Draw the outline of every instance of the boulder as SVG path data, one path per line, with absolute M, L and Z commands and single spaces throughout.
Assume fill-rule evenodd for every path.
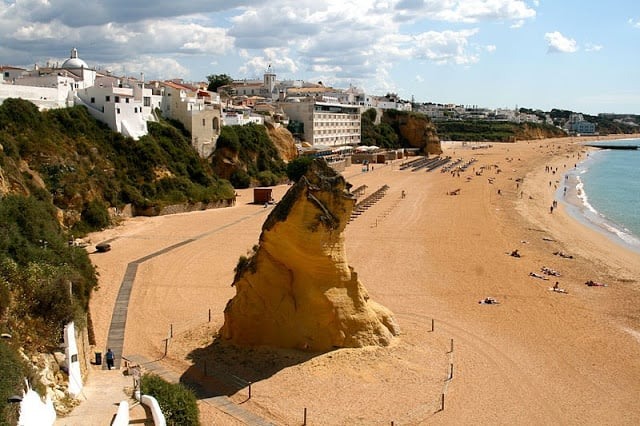
M 233 284 L 237 293 L 228 303 L 224 312 L 225 321 L 220 333 L 223 338 L 239 345 L 266 346 L 314 351 L 325 351 L 337 348 L 377 345 L 386 346 L 400 333 L 392 312 L 372 301 L 353 268 L 348 265 L 344 242 L 344 229 L 350 217 L 355 201 L 344 178 L 328 166 L 324 160 L 315 159 L 307 172 L 286 194 L 274 208 L 264 223 L 258 244 L 248 256 L 240 257 Z

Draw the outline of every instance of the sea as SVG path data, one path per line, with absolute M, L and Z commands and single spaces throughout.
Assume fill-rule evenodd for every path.
M 588 156 L 567 173 L 565 180 L 567 188 L 566 195 L 561 184 L 558 190 L 557 200 L 563 200 L 571 215 L 633 251 L 640 252 L 640 150 L 598 149 L 589 150 Z M 640 146 L 640 139 L 622 139 L 613 141 L 596 141 L 592 143 L 606 146 L 619 144 Z

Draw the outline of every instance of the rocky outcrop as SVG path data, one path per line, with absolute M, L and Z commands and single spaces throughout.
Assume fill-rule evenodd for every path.
M 276 127 L 266 122 L 265 124 L 269 137 L 278 151 L 281 158 L 286 162 L 288 162 L 298 157 L 298 151 L 296 147 L 294 138 L 290 131 L 283 127 Z
M 385 111 L 382 117 L 382 121 L 390 125 L 407 145 L 414 148 L 418 148 L 425 153 L 438 155 L 442 153 L 442 149 L 436 128 L 428 117 L 422 114 L 398 111 Z
M 539 140 L 549 138 L 566 137 L 567 135 L 562 129 L 552 126 L 547 126 L 543 127 L 539 126 L 533 126 L 528 123 L 524 123 L 516 128 L 516 140 Z
M 294 348 L 312 351 L 323 351 L 344 347 L 360 347 L 374 345 L 388 345 L 399 331 L 392 312 L 371 300 L 353 268 L 348 265 L 344 243 L 344 229 L 349 219 L 355 199 L 349 192 L 347 182 L 322 160 L 314 160 L 306 174 L 287 193 L 270 214 L 264 224 L 259 242 L 249 257 L 240 257 L 233 284 L 236 288 L 236 296 L 228 302 L 224 312 L 225 321 L 221 331 L 221 337 L 239 345 L 262 345 L 285 348 Z

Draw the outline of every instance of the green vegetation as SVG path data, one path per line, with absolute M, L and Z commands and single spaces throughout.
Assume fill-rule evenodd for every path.
M 219 87 L 231 84 L 234 80 L 226 74 L 213 74 L 207 76 L 208 85 L 207 90 L 212 92 L 216 92 Z
M 0 286 L 3 299 L 0 309 L 7 326 L 16 341 L 20 341 L 28 352 L 56 347 L 62 327 L 72 319 L 80 325 L 84 324 L 84 313 L 87 309 L 91 292 L 97 285 L 95 271 L 86 251 L 68 244 L 69 235 L 60 227 L 55 210 L 51 204 L 34 198 L 20 195 L 8 195 L 0 201 L 0 252 L 5 254 L 0 260 Z
M 234 199 L 234 191 L 229 182 L 218 178 L 207 161 L 200 158 L 191 146 L 190 137 L 183 127 L 168 121 L 148 124 L 149 134 L 136 141 L 114 132 L 90 116 L 83 106 L 40 112 L 32 103 L 18 99 L 7 99 L 0 106 L 0 209 L 0 331 L 12 334 L 11 341 L 0 341 L 0 368 L 3 378 L 0 385 L 0 424 L 15 423 L 11 407 L 5 407 L 7 393 L 19 393 L 26 375 L 34 388 L 40 386 L 28 365 L 20 365 L 19 346 L 28 356 L 38 352 L 48 352 L 58 348 L 63 326 L 73 319 L 79 328 L 86 327 L 89 299 L 97 284 L 96 272 L 85 249 L 69 244 L 73 238 L 110 225 L 110 209 L 130 203 L 137 209 L 156 209 L 172 203 L 211 202 Z M 182 421 L 179 416 L 175 424 L 197 424 Z M 262 179 L 273 179 L 269 174 L 263 174 Z
M 255 257 L 259 248 L 259 245 L 254 245 L 250 251 L 248 251 L 246 256 L 244 255 L 240 256 L 237 264 L 234 270 L 234 282 L 240 277 L 248 270 L 252 272 L 256 272 Z
M 8 402 L 9 398 L 14 395 L 22 396 L 24 385 L 24 378 L 27 373 L 25 366 L 16 350 L 4 341 L 0 341 L 0 370 L 1 374 L 0 379 L 0 424 L 4 425 L 17 424 L 19 416 L 19 404 Z
M 152 396 L 157 400 L 162 412 L 165 416 L 166 424 L 170 426 L 199 426 L 199 415 L 196 396 L 192 391 L 181 384 L 171 384 L 156 375 L 150 374 L 144 374 L 141 379 L 141 393 Z
M 224 126 L 218 139 L 214 155 L 229 155 L 238 159 L 245 169 L 236 169 L 231 175 L 229 180 L 235 188 L 246 188 L 255 183 L 261 186 L 271 186 L 282 182 L 285 178 L 285 171 L 286 167 L 277 150 L 267 133 L 266 128 L 262 125 L 248 124 L 243 126 Z
M 304 175 L 305 175 L 313 160 L 313 158 L 309 156 L 303 156 L 290 161 L 287 165 L 286 172 L 287 176 L 291 181 L 295 183 Z
M 60 342 L 61 331 L 64 325 L 73 319 L 80 328 L 85 325 L 85 316 L 91 292 L 97 285 L 96 274 L 85 250 L 68 244 L 69 235 L 60 226 L 54 208 L 50 202 L 18 194 L 12 194 L 0 199 L 0 287 L 0 331 L 12 334 L 11 340 L 0 340 L 0 370 L 2 377 L 0 381 L 0 424 L 16 424 L 18 404 L 5 405 L 8 395 L 20 394 L 24 389 L 24 377 L 28 378 L 31 385 L 42 395 L 44 391 L 31 367 L 25 364 L 18 352 L 18 347 L 22 347 L 26 354 L 57 349 Z
M 443 140 L 513 142 L 519 139 L 528 139 L 532 138 L 530 135 L 538 132 L 546 137 L 559 137 L 567 135 L 562 130 L 552 125 L 532 123 L 519 123 L 496 121 L 470 120 L 458 121 L 439 121 L 435 123 L 439 137 Z
M 361 125 L 361 133 L 362 131 L 361 142 L 362 145 L 374 145 L 380 147 L 393 149 L 401 147 L 400 140 L 397 132 L 387 122 L 382 122 L 379 124 L 375 125 L 376 110 L 372 108 L 366 111 L 362 114 Z M 384 114 L 389 114 L 386 110 Z
M 205 202 L 233 199 L 234 191 L 229 182 L 217 178 L 208 163 L 200 158 L 192 147 L 185 129 L 167 121 L 148 123 L 149 134 L 136 141 L 113 132 L 90 116 L 82 106 L 39 112 L 32 103 L 17 99 L 7 99 L 0 107 L 0 140 L 3 150 L 0 154 L 0 166 L 13 182 L 22 188 L 21 192 L 29 193 L 43 201 L 50 201 L 63 211 L 78 213 L 65 215 L 65 225 L 71 227 L 76 234 L 103 228 L 109 222 L 108 207 L 120 208 L 129 203 L 139 210 L 153 208 L 158 209 L 167 204 Z M 20 165 L 23 160 L 33 172 L 23 172 Z M 36 176 L 36 172 L 44 182 L 44 188 Z

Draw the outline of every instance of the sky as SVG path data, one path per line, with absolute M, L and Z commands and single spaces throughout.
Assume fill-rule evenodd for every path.
M 303 80 L 340 88 L 356 86 L 375 96 L 396 93 L 406 100 L 497 108 L 567 109 L 588 114 L 602 113 L 640 114 L 640 0 L 627 0 L 207 0 L 0 0 L 0 64 L 27 67 L 65 61 L 74 47 L 89 66 L 121 75 L 138 76 L 143 72 L 146 80 L 180 78 L 186 81 L 206 81 L 207 75 L 226 74 L 236 79 L 261 79 L 269 64 L 280 80 Z

